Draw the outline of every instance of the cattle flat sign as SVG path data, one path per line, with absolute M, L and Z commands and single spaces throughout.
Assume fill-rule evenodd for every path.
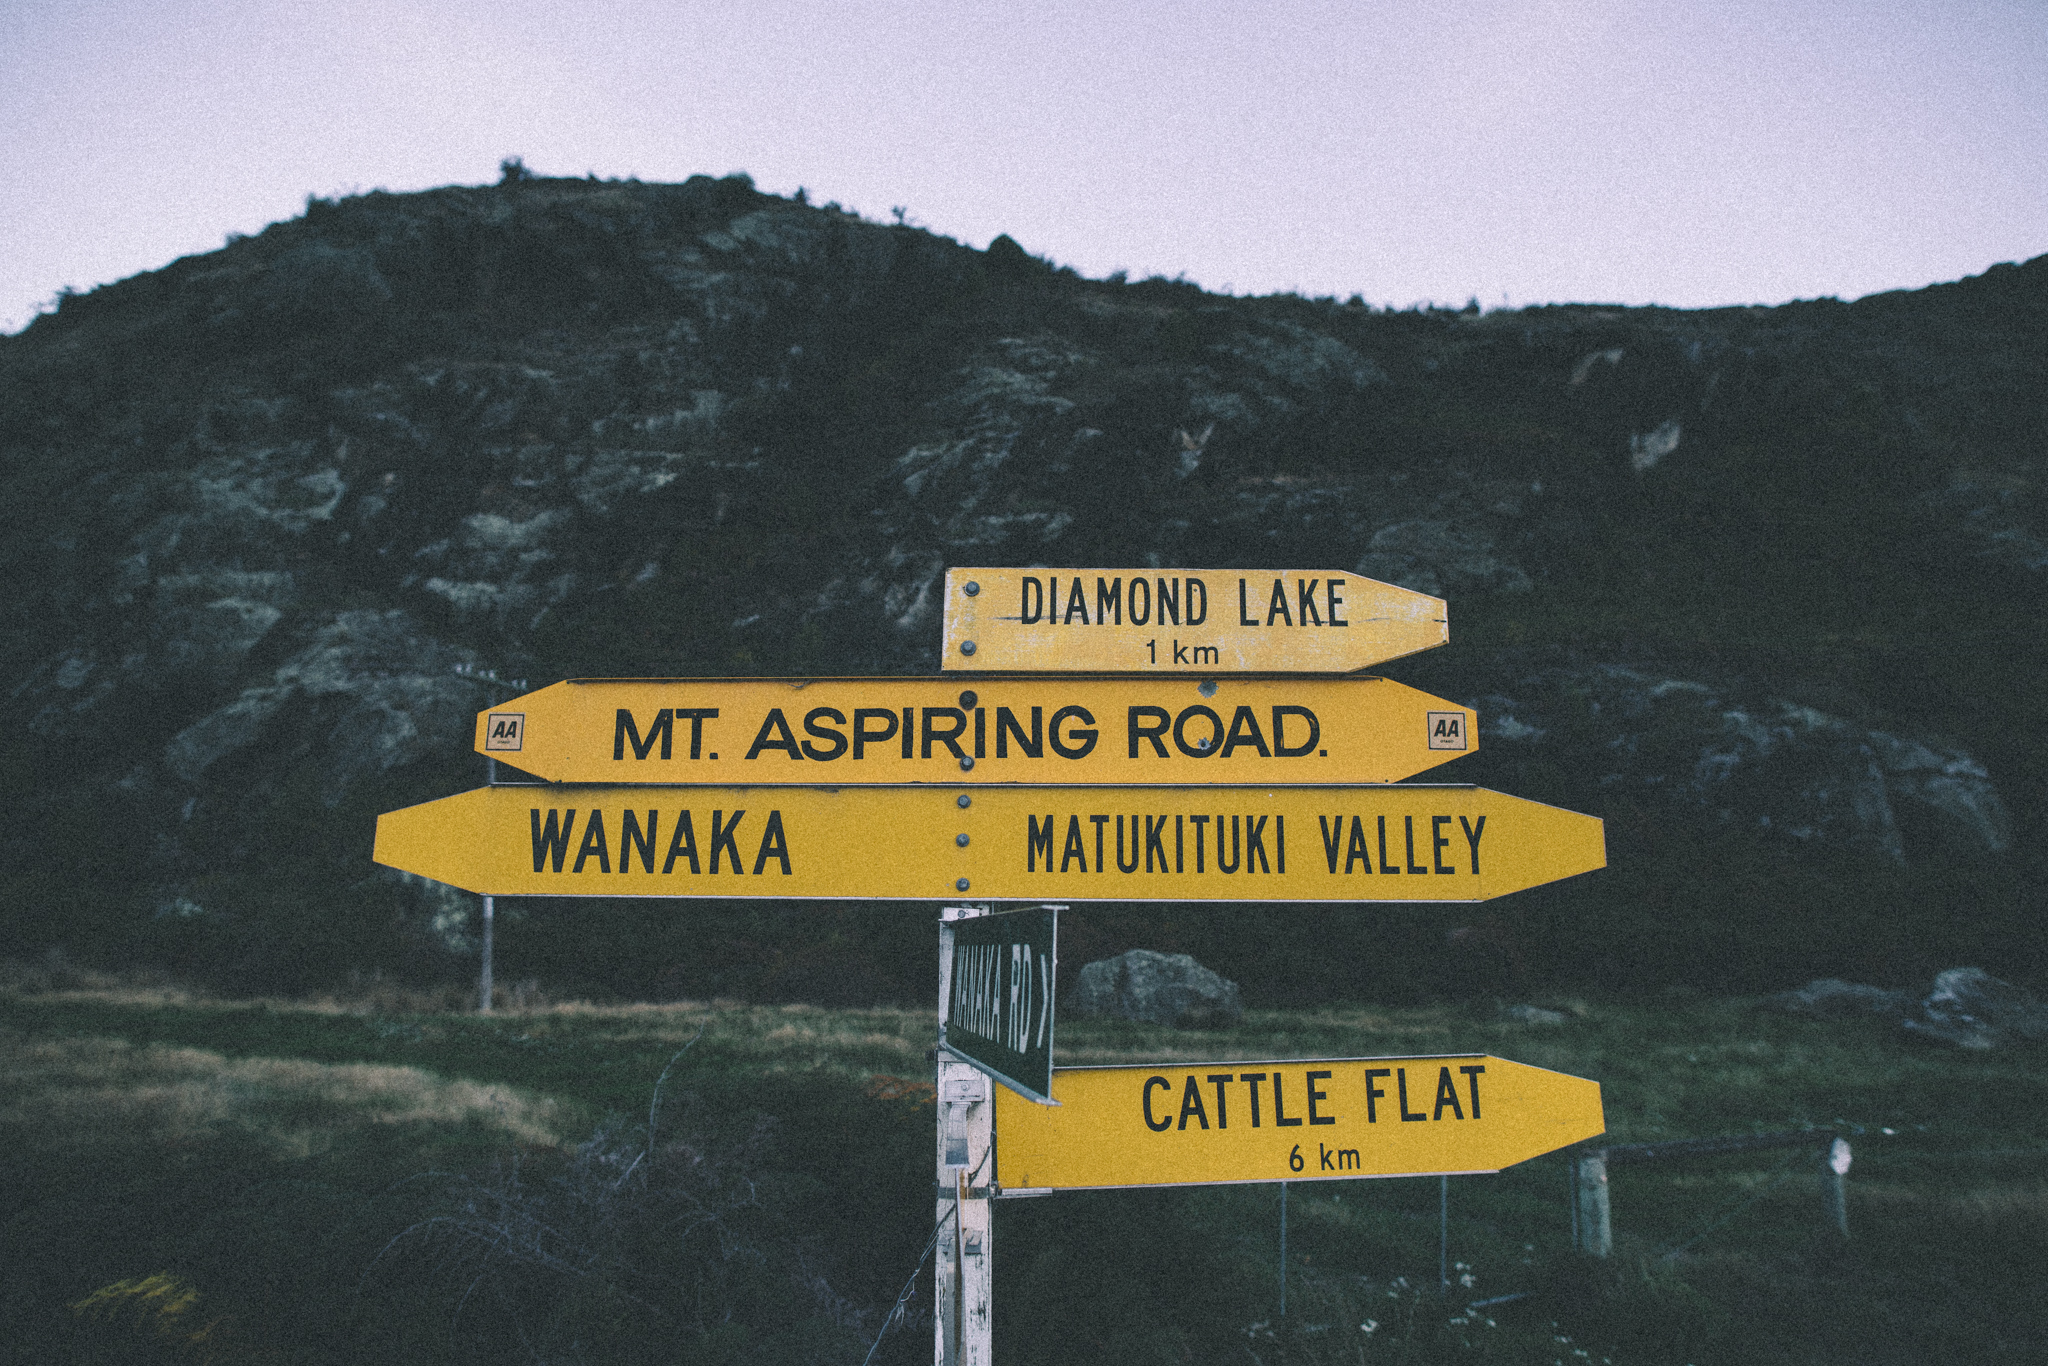
M 996 1184 L 1008 1190 L 1356 1179 L 1362 1177 L 1489 1173 L 1605 1132 L 1599 1083 L 1487 1055 L 1449 1056 L 1162 1064 L 1056 1069 L 1051 1087 L 1058 1109 L 1028 1104 L 998 1092 Z
M 948 671 L 1004 671 L 1182 673 L 1302 672 L 1347 673 L 1443 644 L 1448 640 L 1447 605 L 1439 598 L 1347 573 L 1326 571 L 953 568 L 947 572 L 941 666 Z
M 574 680 L 550 686 L 477 714 L 476 749 L 551 782 L 746 784 L 1056 783 L 1066 785 L 1169 783 L 1345 783 L 1397 781 L 1477 749 L 1475 712 L 1385 678 L 1082 677 L 1052 678 L 905 678 Z
M 975 898 L 1041 901 L 1474 901 L 1487 899 L 1605 866 L 1601 820 L 1472 786 L 1404 785 L 1332 787 L 667 787 L 523 785 L 479 789 L 380 816 L 375 861 L 480 894 L 911 899 Z
M 1046 907 L 950 921 L 952 953 L 940 996 L 945 1007 L 940 1024 L 940 1044 L 1031 1100 L 1050 1104 L 1056 961 L 1057 907 Z

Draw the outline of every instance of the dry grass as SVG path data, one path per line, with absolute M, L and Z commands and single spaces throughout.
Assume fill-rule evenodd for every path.
M 560 1147 L 566 1144 L 557 1103 L 506 1087 L 443 1079 L 418 1068 L 361 1064 L 329 1065 L 293 1059 L 232 1059 L 201 1049 L 137 1045 L 103 1038 L 29 1039 L 16 1031 L 0 1029 L 0 1128 L 14 1144 L 142 1142 L 176 1146 L 229 1136 L 251 1137 L 279 1157 L 304 1157 L 331 1147 L 338 1137 L 370 1125 L 487 1125 L 523 1145 Z

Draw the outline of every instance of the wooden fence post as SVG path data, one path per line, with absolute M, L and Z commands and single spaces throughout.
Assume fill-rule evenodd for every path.
M 1604 1258 L 1612 1254 L 1612 1236 L 1606 1148 L 1583 1151 L 1578 1157 L 1576 1174 L 1577 1218 L 1576 1222 L 1579 1235 L 1579 1250 Z
M 1829 1226 L 1845 1239 L 1849 1236 L 1846 1202 L 1846 1177 L 1852 1161 L 1851 1147 L 1846 1140 L 1838 1136 L 1828 1147 L 1822 1150 L 1822 1180 L 1824 1211 Z

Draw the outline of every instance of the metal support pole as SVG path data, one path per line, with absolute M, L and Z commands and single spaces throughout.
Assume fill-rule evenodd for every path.
M 1577 1187 L 1578 1205 L 1577 1218 L 1580 1250 L 1602 1259 L 1612 1254 L 1612 1239 L 1606 1149 L 1590 1149 L 1578 1156 Z
M 486 894 L 482 899 L 482 944 L 479 986 L 479 1011 L 487 1014 L 492 1008 L 493 969 L 494 897 Z
M 935 1219 L 942 1221 L 953 1215 L 948 1237 L 942 1237 L 935 1267 L 934 1366 L 989 1366 L 991 1355 L 992 1229 L 991 1212 L 994 1091 L 989 1077 L 941 1047 L 937 1055 L 937 1171 Z M 989 907 L 941 909 L 939 1009 L 942 1024 L 950 998 L 954 921 L 989 914 Z
M 1286 1298 L 1288 1273 L 1287 1260 L 1288 1183 L 1283 1180 L 1280 1184 L 1279 1289 L 1279 1316 L 1284 1319 L 1286 1315 Z
M 1448 1273 L 1449 1268 L 1448 1249 L 1448 1175 L 1442 1175 L 1440 1179 L 1440 1291 L 1447 1292 L 1450 1284 Z

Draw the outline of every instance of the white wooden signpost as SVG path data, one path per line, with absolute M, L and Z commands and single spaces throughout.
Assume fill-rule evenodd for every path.
M 929 899 L 957 896 L 1042 904 L 998 915 L 991 904 L 943 906 L 940 919 L 934 1350 L 936 1366 L 986 1366 L 991 1359 L 992 1200 L 1091 1186 L 1190 1184 L 1491 1171 L 1604 1131 L 1598 1084 L 1485 1056 L 1053 1068 L 1057 909 L 1076 901 L 1475 901 L 1605 866 L 1604 832 L 1598 819 L 1464 785 L 1398 782 L 1478 747 L 1472 711 L 1388 680 L 1344 674 L 1448 640 L 1442 599 L 1330 571 L 957 568 L 947 573 L 942 679 L 576 679 L 480 712 L 475 747 L 544 781 L 463 793 L 381 816 L 375 860 L 484 895 L 515 895 Z M 997 1117 L 1014 1137 L 998 1158 Z

